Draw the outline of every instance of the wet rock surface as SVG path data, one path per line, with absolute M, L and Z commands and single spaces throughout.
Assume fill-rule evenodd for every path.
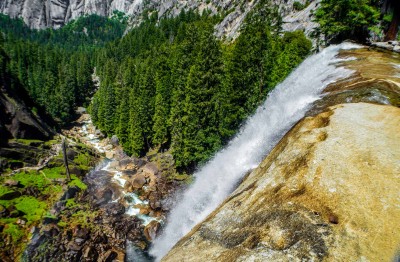
M 371 46 L 378 48 L 395 52 L 400 53 L 400 42 L 398 41 L 389 41 L 387 42 L 375 42 L 371 43 Z
M 304 118 L 288 133 L 265 159 L 220 206 L 175 245 L 162 261 L 347 261 L 390 261 L 394 259 L 400 242 L 400 236 L 392 229 L 400 227 L 400 201 L 398 197 L 400 160 L 400 109 L 393 106 L 362 103 L 349 103 L 334 106 L 315 116 Z
M 312 108 L 306 115 L 313 116 L 326 110 L 331 106 L 343 103 L 357 103 L 362 102 L 396 106 L 400 108 L 400 55 L 392 52 L 382 51 L 378 51 L 372 48 L 364 48 L 353 50 L 342 50 L 339 56 L 342 58 L 348 58 L 350 60 L 342 63 L 345 67 L 354 71 L 353 75 L 348 78 L 331 84 L 325 89 L 322 97 L 314 103 Z

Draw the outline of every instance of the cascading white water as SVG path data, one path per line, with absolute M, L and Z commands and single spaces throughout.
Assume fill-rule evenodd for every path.
M 177 242 L 182 237 L 216 208 L 233 190 L 235 186 L 247 171 L 258 166 L 261 161 L 295 123 L 301 119 L 314 101 L 318 99 L 321 92 L 328 84 L 347 77 L 353 72 L 342 67 L 337 67 L 337 62 L 344 61 L 336 57 L 340 49 L 351 49 L 360 47 L 349 43 L 345 43 L 336 46 L 331 46 L 319 53 L 308 58 L 283 82 L 272 91 L 263 105 L 259 107 L 254 115 L 248 119 L 242 129 L 232 141 L 211 160 L 195 174 L 195 182 L 181 196 L 177 197 L 178 204 L 171 210 L 164 232 L 154 242 L 150 252 L 159 261 Z

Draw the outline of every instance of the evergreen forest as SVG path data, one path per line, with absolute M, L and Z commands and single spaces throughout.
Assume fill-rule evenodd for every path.
M 239 37 L 234 42 L 217 39 L 214 35 L 214 25 L 221 20 L 221 16 L 213 16 L 207 12 L 183 11 L 178 17 L 158 19 L 156 13 L 147 13 L 143 22 L 122 37 L 126 28 L 126 20 L 121 13 L 110 19 L 94 15 L 82 17 L 57 30 L 33 30 L 26 27 L 21 20 L 0 16 L 2 61 L 8 61 L 2 70 L 15 77 L 8 85 L 22 85 L 37 105 L 33 111 L 43 108 L 61 126 L 69 123 L 74 117 L 74 108 L 82 105 L 89 108 L 94 123 L 108 136 L 117 135 L 128 155 L 142 156 L 151 149 L 168 150 L 173 154 L 177 167 L 187 169 L 205 162 L 237 132 L 245 118 L 252 114 L 273 88 L 289 74 L 310 53 L 311 43 L 302 32 L 282 32 L 279 10 L 260 4 L 247 17 Z M 100 85 L 97 90 L 93 83 L 94 73 L 100 78 Z
M 182 12 L 177 18 L 163 19 L 159 23 L 151 17 L 119 41 L 111 42 L 98 56 L 99 66 L 97 70 L 102 82 L 90 106 L 91 115 L 97 126 L 109 136 L 116 134 L 122 143 L 125 151 L 136 156 L 144 155 L 151 148 L 171 150 L 178 167 L 193 167 L 205 161 L 224 145 L 237 131 L 244 119 L 252 113 L 274 87 L 288 75 L 310 52 L 311 42 L 307 40 L 302 32 L 281 33 L 281 22 L 277 11 L 264 6 L 250 14 L 238 39 L 232 43 L 224 43 L 213 36 L 213 28 L 220 18 L 193 12 Z

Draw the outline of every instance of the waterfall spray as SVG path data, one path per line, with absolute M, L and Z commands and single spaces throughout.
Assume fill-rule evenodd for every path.
M 255 168 L 293 125 L 302 118 L 313 102 L 318 99 L 321 92 L 328 84 L 350 76 L 353 71 L 334 65 L 343 60 L 336 58 L 339 50 L 358 48 L 355 44 L 345 43 L 337 46 L 331 46 L 319 53 L 309 57 L 283 82 L 276 87 L 269 95 L 265 102 L 259 107 L 253 116 L 248 119 L 234 139 L 223 149 L 214 156 L 207 164 L 194 174 L 195 181 L 181 196 L 177 197 L 177 202 L 170 214 L 164 232 L 155 240 L 150 252 L 159 261 L 175 245 L 177 241 L 191 230 L 195 225 L 203 220 L 233 191 L 235 186 L 250 169 Z

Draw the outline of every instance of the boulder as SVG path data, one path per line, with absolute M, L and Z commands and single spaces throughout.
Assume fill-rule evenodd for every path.
M 82 238 L 75 238 L 74 241 L 77 245 L 81 246 L 86 240 Z
M 109 166 L 110 169 L 118 169 L 119 165 L 119 162 L 117 161 L 112 161 Z
M 129 170 L 136 170 L 141 167 L 147 163 L 145 160 L 139 158 L 133 157 L 125 157 L 119 161 L 119 169 L 120 171 Z
M 132 170 L 136 169 L 136 166 L 133 160 L 134 159 L 127 157 L 129 158 L 126 158 L 119 160 L 118 170 L 122 171 L 127 170 Z
M 154 191 L 156 192 L 151 192 L 148 197 L 149 202 L 150 206 L 152 209 L 156 209 L 161 208 L 161 197 L 159 193 L 159 192 Z
M 100 137 L 104 137 L 104 136 L 100 130 L 96 129 L 94 132 L 94 133 L 96 136 L 102 138 Z
M 83 253 L 83 256 L 86 260 L 91 261 L 96 261 L 98 257 L 98 255 L 95 249 L 96 248 L 90 247 L 92 246 L 88 246 L 84 249 Z
M 77 107 L 77 109 L 75 111 L 76 113 L 81 115 L 86 114 L 87 111 L 86 108 L 82 107 Z
M 76 226 L 73 230 L 73 236 L 77 238 L 85 239 L 85 240 L 89 238 L 90 234 L 90 230 L 89 229 L 85 227 L 83 228 L 79 226 Z
M 106 151 L 105 154 L 106 158 L 111 159 L 115 158 L 114 157 L 114 152 L 112 151 Z
M 129 182 L 132 186 L 135 189 L 139 189 L 143 187 L 146 183 L 146 179 L 144 175 L 142 174 L 135 174 L 129 181 Z
M 74 159 L 78 154 L 75 150 L 69 149 L 67 149 L 67 156 L 68 160 L 73 161 Z
M 137 204 L 136 206 L 135 204 L 135 208 L 141 209 L 140 210 L 140 212 L 139 213 L 144 215 L 148 215 L 149 214 L 151 210 L 150 210 L 149 206 L 141 204 Z
M 262 162 L 220 206 L 177 243 L 171 251 L 164 257 L 163 261 L 337 261 L 392 261 L 399 249 L 400 235 L 395 228 L 400 228 L 400 199 L 398 194 L 400 186 L 399 174 L 400 166 L 400 108 L 374 104 L 356 103 L 337 105 L 315 116 L 304 118 L 283 138 Z
M 153 163 L 147 163 L 146 165 L 142 167 L 142 172 L 146 173 L 149 176 L 153 176 L 157 175 L 158 171 L 159 171 L 157 166 Z
M 132 170 L 123 170 L 122 172 L 124 176 L 130 177 L 134 176 L 137 172 L 138 171 L 134 169 Z
M 69 167 L 69 170 L 70 174 L 75 174 L 73 175 L 79 176 L 83 175 L 82 169 L 76 166 L 71 166 L 73 167 Z
M 95 191 L 95 195 L 94 196 L 95 200 L 96 200 L 94 204 L 98 206 L 99 206 L 103 205 L 107 203 L 111 200 L 113 195 L 113 191 L 109 188 L 99 188 L 99 189 Z
M 104 254 L 103 253 L 100 257 L 98 261 L 99 262 L 111 262 L 118 257 L 118 253 L 116 251 L 112 250 L 110 250 L 106 251 Z
M 45 236 L 51 237 L 54 237 L 58 235 L 59 234 L 59 230 L 56 225 L 50 224 L 46 225 L 41 229 L 41 231 Z
M 63 196 L 62 196 L 60 200 L 62 201 L 65 200 L 73 198 L 82 190 L 80 188 L 76 186 L 71 186 L 73 187 L 68 187 L 68 188 L 65 192 Z
M 116 203 L 109 203 L 105 205 L 102 207 L 108 216 L 112 216 L 114 217 L 122 215 L 125 213 L 125 208 L 122 204 L 118 203 L 114 202 Z
M 119 140 L 117 136 L 115 135 L 113 135 L 110 140 L 111 145 L 115 147 L 119 145 Z
M 76 241 L 73 241 L 69 242 L 67 246 L 67 250 L 78 251 L 80 251 L 82 248 L 82 246 L 81 246 L 76 243 L 74 242 Z
M 20 186 L 20 182 L 15 180 L 10 179 L 6 179 L 8 180 L 5 180 L 3 184 L 6 186 L 11 187 L 18 187 Z
M 160 223 L 158 221 L 154 220 L 152 220 L 149 224 L 145 226 L 144 230 L 144 234 L 147 240 L 150 241 L 154 240 L 160 227 Z
M 39 112 L 37 114 L 33 114 L 28 104 L 32 105 L 32 102 L 27 93 L 22 87 L 17 85 L 12 87 L 6 85 L 2 85 L 0 93 L 0 144 L 3 145 L 7 144 L 7 138 L 13 138 L 47 140 L 55 133 L 46 123 L 53 123 L 53 121 Z M 12 159 L 18 159 L 17 157 Z

